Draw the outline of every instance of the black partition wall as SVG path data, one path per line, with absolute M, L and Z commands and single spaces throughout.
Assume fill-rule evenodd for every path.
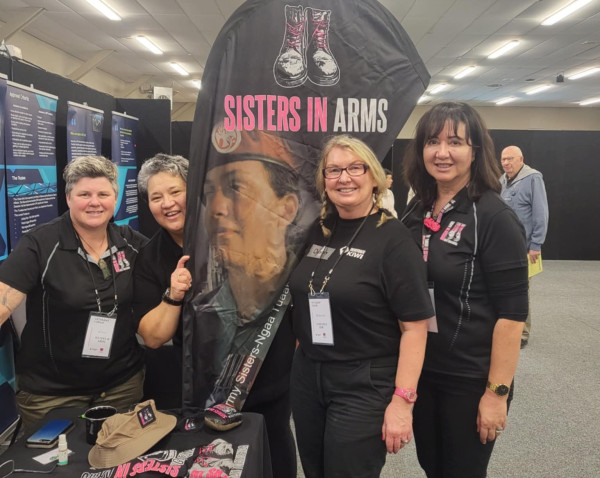
M 67 118 L 67 102 L 70 101 L 90 106 L 104 111 L 104 118 L 102 148 L 102 155 L 111 158 L 111 110 L 137 117 L 139 121 L 136 152 L 138 168 L 145 159 L 159 152 L 170 153 L 171 137 L 170 100 L 136 99 L 118 99 L 68 79 L 39 68 L 27 62 L 0 56 L 0 72 L 7 76 L 8 80 L 49 93 L 58 97 L 56 117 L 56 150 L 58 181 L 58 203 L 59 213 L 63 213 L 67 208 L 62 177 L 62 171 L 67 161 L 66 124 Z M 149 236 L 157 226 L 144 202 L 140 200 L 140 231 Z
M 548 235 L 542 250 L 544 258 L 550 260 L 600 260 L 600 224 L 597 206 L 600 202 L 600 131 L 544 131 L 522 130 L 491 130 L 490 133 L 494 141 L 498 160 L 504 147 L 515 144 L 521 148 L 526 163 L 542 172 L 546 186 L 550 215 Z M 402 179 L 402 159 L 408 140 L 398 139 L 382 163 L 394 172 L 394 180 L 393 190 L 396 200 L 396 209 L 400 213 L 406 200 L 408 190 Z
M 526 163 L 542 172 L 547 190 L 550 215 L 548 234 L 543 249 L 543 258 L 550 260 L 600 260 L 600 223 L 597 207 L 600 203 L 600 131 L 549 131 L 527 130 L 491 130 L 490 134 L 494 140 L 498 161 L 503 148 L 510 145 L 517 145 L 522 149 Z M 408 188 L 402 179 L 402 159 L 409 139 L 397 139 L 383 161 L 383 166 L 393 171 L 394 180 L 393 189 L 396 202 L 396 209 L 400 215 L 407 198 Z M 189 150 L 191 122 L 173 122 L 173 149 L 182 154 Z

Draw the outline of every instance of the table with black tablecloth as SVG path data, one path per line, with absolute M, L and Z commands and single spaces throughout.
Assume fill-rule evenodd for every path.
M 272 478 L 270 453 L 265 425 L 262 415 L 251 413 L 243 413 L 243 420 L 241 425 L 231 430 L 223 432 L 213 430 L 207 427 L 202 423 L 195 431 L 179 431 L 179 426 L 154 446 L 150 451 L 171 449 L 181 451 L 209 444 L 214 440 L 220 438 L 232 444 L 235 450 L 244 445 L 249 446 L 240 478 Z M 39 423 L 39 427 L 52 419 L 64 418 L 74 420 L 75 428 L 67 434 L 68 449 L 73 452 L 69 456 L 69 463 L 65 466 L 57 466 L 50 476 L 59 475 L 66 477 L 111 478 L 100 470 L 93 470 L 88 463 L 88 454 L 92 446 L 87 443 L 85 438 L 86 432 L 84 419 L 80 418 L 83 410 L 72 408 L 60 408 L 52 411 Z M 49 450 L 38 448 L 28 448 L 25 444 L 27 436 L 21 436 L 0 458 L 0 463 L 9 460 L 14 460 L 16 468 L 32 470 L 49 470 L 53 465 L 42 465 L 33 459 Z

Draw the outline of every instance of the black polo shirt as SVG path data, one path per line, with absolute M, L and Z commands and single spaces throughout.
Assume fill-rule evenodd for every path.
M 134 273 L 134 314 L 138 324 L 143 316 L 160 304 L 163 293 L 170 285 L 171 276 L 183 254 L 183 249 L 176 243 L 165 229 L 160 228 L 145 246 L 141 249 Z M 181 321 L 180 319 L 177 331 L 173 339 L 174 344 L 181 348 Z
M 428 279 L 434 286 L 438 333 L 429 332 L 424 370 L 477 378 L 488 377 L 493 331 L 498 318 L 520 321 L 525 321 L 528 309 L 527 252 L 523 227 L 512 209 L 508 207 L 497 193 L 491 191 L 485 192 L 477 202 L 470 201 L 465 187 L 455 198 L 456 202 L 453 209 L 443 214 L 439 231 L 431 234 L 427 264 Z M 424 230 L 423 221 L 428 209 L 420 201 L 415 200 L 408 205 L 402 219 L 420 245 Z
M 396 219 L 390 219 L 378 228 L 380 214 L 372 214 L 368 218 L 347 252 L 336 265 L 324 290 L 329 296 L 332 318 L 334 345 L 313 345 L 309 307 L 309 280 L 314 270 L 314 289 L 319 292 L 325 276 L 340 256 L 340 250 L 346 246 L 364 218 L 347 220 L 338 218 L 331 239 L 324 238 L 318 220 L 311 230 L 307 242 L 307 252 L 291 275 L 290 284 L 294 303 L 293 316 L 294 331 L 306 355 L 313 360 L 324 361 L 361 360 L 398 355 L 401 334 L 398 321 L 413 321 L 426 319 L 434 315 L 427 288 L 424 265 L 419 250 L 406 227 Z M 319 260 L 319 251 L 326 245 L 330 251 Z
M 111 247 L 111 257 L 104 257 L 113 275 L 106 280 L 95 260 L 88 259 L 77 238 L 68 212 L 48 223 L 39 226 L 22 236 L 16 248 L 0 267 L 0 281 L 27 295 L 26 306 L 26 322 L 21 339 L 21 346 L 16 355 L 16 369 L 20 389 L 31 393 L 62 396 L 73 395 L 88 395 L 101 392 L 125 382 L 143 367 L 143 352 L 136 340 L 137 323 L 132 314 L 133 287 L 132 274 L 138 251 L 148 239 L 127 226 L 108 225 L 108 234 Z M 98 310 L 94 287 L 98 290 L 102 312 L 110 312 L 115 304 L 115 283 L 118 300 L 118 310 L 109 359 L 81 357 L 90 312 Z

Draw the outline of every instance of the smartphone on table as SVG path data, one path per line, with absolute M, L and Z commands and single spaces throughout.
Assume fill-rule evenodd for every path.
M 73 428 L 74 424 L 73 420 L 63 419 L 57 419 L 49 421 L 35 432 L 27 439 L 26 444 L 27 447 L 36 448 L 52 448 L 58 445 L 58 438 L 60 434 L 66 434 Z

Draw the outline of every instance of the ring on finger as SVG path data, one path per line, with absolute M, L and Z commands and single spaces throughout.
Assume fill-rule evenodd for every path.
M 503 431 L 505 430 L 501 428 L 498 429 L 496 429 L 496 433 L 498 434 L 502 432 Z
M 405 445 L 409 443 L 409 440 L 401 440 L 401 443 Z

